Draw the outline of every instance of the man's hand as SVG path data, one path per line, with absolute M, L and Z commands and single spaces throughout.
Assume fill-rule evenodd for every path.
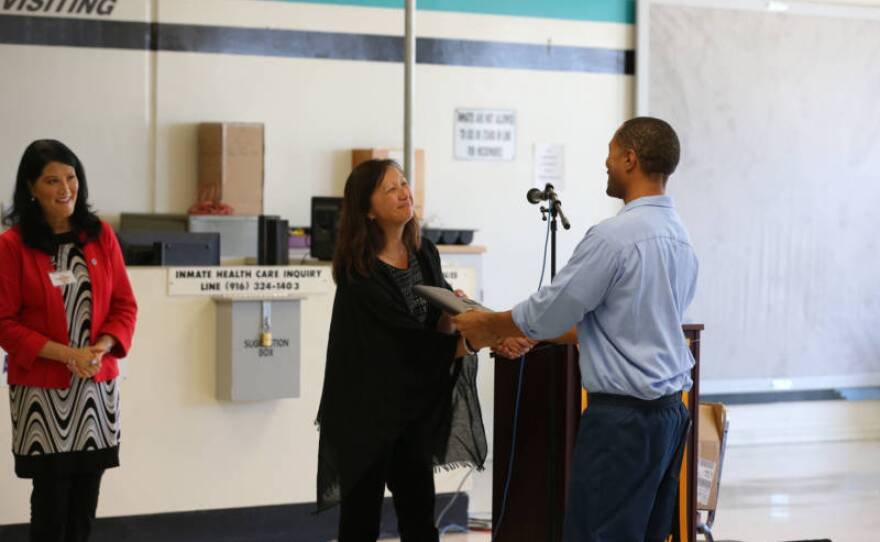
M 451 317 L 448 313 L 444 312 L 443 311 L 437 325 L 437 330 L 442 333 L 451 334 L 455 333 L 455 328 L 452 322 Z M 453 293 L 459 298 L 466 298 L 467 296 L 463 290 L 457 289 Z
M 509 337 L 499 341 L 492 347 L 492 351 L 504 358 L 511 359 L 516 359 L 526 354 L 538 342 L 524 337 Z
M 477 349 L 493 345 L 499 340 L 489 328 L 489 320 L 492 314 L 486 312 L 474 310 L 470 310 L 460 314 L 452 318 L 452 322 L 461 334 L 465 336 L 473 347 Z

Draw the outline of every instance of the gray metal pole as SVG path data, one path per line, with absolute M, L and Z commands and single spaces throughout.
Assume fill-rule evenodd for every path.
M 411 185 L 415 180 L 415 152 L 413 140 L 413 132 L 414 72 L 416 57 L 415 21 L 416 0 L 406 0 L 405 5 L 404 67 L 405 71 L 404 124 L 404 173 Z M 422 190 L 424 187 L 416 186 L 416 190 Z

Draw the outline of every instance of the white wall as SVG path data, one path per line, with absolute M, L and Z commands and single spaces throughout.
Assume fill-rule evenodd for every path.
M 0 132 L 0 200 L 9 201 L 18 160 L 27 143 L 37 137 L 61 138 L 80 154 L 88 170 L 93 205 L 108 218 L 125 211 L 183 212 L 192 203 L 196 179 L 196 123 L 204 121 L 256 121 L 266 123 L 266 212 L 282 214 L 298 225 L 309 223 L 309 196 L 340 194 L 349 168 L 349 150 L 354 147 L 402 146 L 403 64 L 209 54 L 1 45 L 0 68 L 20 76 L 4 82 L 0 115 L 19 128 Z M 553 142 L 566 144 L 567 188 L 561 192 L 575 229 L 560 236 L 560 258 L 563 262 L 588 225 L 615 212 L 619 205 L 604 195 L 604 147 L 616 126 L 632 112 L 632 76 L 421 65 L 417 68 L 416 143 L 427 150 L 426 214 L 435 224 L 479 229 L 475 243 L 488 245 L 487 271 L 498 278 L 486 292 L 488 303 L 505 308 L 521 298 L 537 283 L 542 229 L 536 208 L 525 204 L 524 193 L 531 185 L 533 143 Z M 383 34 L 402 34 L 401 10 L 230 0 L 138 0 L 113 14 L 115 19 Z M 544 44 L 632 48 L 632 27 L 627 25 L 449 13 L 420 12 L 417 26 L 422 36 Z M 518 122 L 517 158 L 514 162 L 477 163 L 452 159 L 453 112 L 456 107 L 495 107 L 516 109 Z
M 95 208 L 104 213 L 118 213 L 124 210 L 148 211 L 151 204 L 151 162 L 150 89 L 148 85 L 150 54 L 141 51 L 0 45 L 0 68 L 4 72 L 0 103 L 0 116 L 3 128 L 0 132 L 0 202 L 11 203 L 17 168 L 24 149 L 33 139 L 46 138 L 58 139 L 68 144 L 84 163 L 91 191 L 90 200 Z
M 309 224 L 309 197 L 341 194 L 353 147 L 401 147 L 403 114 L 403 68 L 401 64 L 212 54 L 0 45 L 0 71 L 18 76 L 4 79 L 0 112 L 6 128 L 0 132 L 0 200 L 9 201 L 20 154 L 32 139 L 51 136 L 67 142 L 86 163 L 94 207 L 108 218 L 126 211 L 184 212 L 192 202 L 196 179 L 196 124 L 205 121 L 254 121 L 266 123 L 266 211 L 286 216 L 295 224 Z M 536 207 L 526 204 L 524 194 L 531 185 L 533 143 L 565 143 L 567 184 L 561 194 L 574 230 L 560 234 L 560 264 L 589 225 L 614 213 L 620 205 L 604 196 L 606 143 L 617 126 L 632 113 L 632 76 L 421 65 L 417 66 L 416 143 L 427 153 L 426 212 L 434 224 L 479 229 L 475 242 L 489 247 L 484 260 L 486 304 L 506 309 L 536 287 L 544 229 Z M 140 322 L 123 391 L 124 415 L 123 468 L 108 473 L 99 514 L 105 516 L 313 501 L 317 438 L 312 425 L 323 378 L 324 327 L 329 300 L 309 300 L 304 310 L 305 333 L 318 339 L 304 350 L 302 399 L 246 405 L 218 403 L 214 398 L 213 335 L 214 313 L 211 301 L 165 299 L 161 275 L 132 269 L 141 303 Z M 402 35 L 402 12 L 396 10 L 236 0 L 136 0 L 112 16 L 121 20 Z M 625 25 L 448 13 L 420 12 L 417 25 L 421 36 L 545 44 L 632 48 L 632 27 Z M 452 159 L 453 113 L 456 107 L 510 108 L 517 111 L 517 158 L 511 162 L 463 162 Z M 14 479 L 11 455 L 0 453 L 0 524 L 27 521 L 27 481 Z M 491 417 L 491 370 L 481 376 L 484 408 Z M 0 449 L 8 449 L 9 423 L 0 421 Z M 463 472 L 441 480 L 439 489 L 451 491 Z M 161 340 L 168 318 L 175 319 L 175 332 Z M 0 420 L 9 419 L 8 407 L 0 401 Z
M 536 208 L 525 203 L 524 194 L 531 185 L 533 143 L 558 141 L 567 145 L 567 188 L 562 194 L 575 230 L 561 235 L 561 259 L 565 259 L 588 225 L 615 212 L 618 204 L 604 196 L 604 147 L 616 126 L 631 113 L 632 78 L 623 76 L 421 65 L 416 69 L 416 144 L 426 150 L 426 217 L 436 224 L 479 229 L 475 242 L 488 246 L 487 273 L 494 279 L 486 291 L 486 302 L 498 307 L 510 306 L 537 284 L 539 251 L 543 230 Z M 158 211 L 183 211 L 191 202 L 195 173 L 195 123 L 210 119 L 266 122 L 266 211 L 288 217 L 294 224 L 308 224 L 310 195 L 340 195 L 350 166 L 350 149 L 360 147 L 400 147 L 403 143 L 403 65 L 394 63 L 343 61 L 161 52 L 157 59 Z M 419 15 L 418 30 L 424 36 L 544 43 L 552 37 L 555 44 L 631 48 L 631 28 L 623 25 L 545 21 L 520 18 L 426 12 Z M 247 25 L 399 35 L 402 28 L 402 14 L 396 10 L 259 3 L 261 9 L 244 9 L 243 2 L 221 2 L 209 22 L 228 26 L 244 19 Z M 481 163 L 453 160 L 453 112 L 456 107 L 491 107 L 516 109 L 518 120 L 517 160 L 510 162 Z M 162 3 L 159 13 L 161 22 L 205 22 L 196 1 Z

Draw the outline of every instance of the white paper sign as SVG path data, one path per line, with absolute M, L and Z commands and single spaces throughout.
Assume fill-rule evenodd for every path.
M 543 190 L 547 183 L 552 184 L 557 191 L 564 189 L 565 182 L 564 165 L 564 145 L 560 144 L 535 144 L 534 169 L 534 186 Z
M 516 112 L 512 110 L 488 109 L 455 109 L 454 136 L 455 158 L 459 160 L 507 161 L 514 160 L 516 148 Z
M 331 268 L 327 266 L 223 266 L 219 267 L 184 267 L 168 268 L 168 296 L 228 296 L 232 295 L 251 296 L 296 296 L 304 294 L 316 294 L 329 292 L 332 286 Z
M 698 477 L 697 500 L 699 504 L 708 505 L 711 494 L 713 480 L 714 482 L 715 462 L 703 458 L 699 458 L 698 463 Z
M 443 264 L 443 275 L 445 279 L 454 290 L 462 290 L 470 298 L 479 301 L 476 296 L 480 293 L 477 291 L 476 270 L 472 267 L 466 267 Z

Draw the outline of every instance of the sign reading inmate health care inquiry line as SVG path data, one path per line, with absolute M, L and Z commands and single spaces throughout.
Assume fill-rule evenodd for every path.
M 206 296 L 229 295 L 258 296 L 277 296 L 326 293 L 330 291 L 332 285 L 331 270 L 330 266 L 223 266 L 219 267 L 176 267 L 168 269 L 168 296 Z
M 516 113 L 512 110 L 486 109 L 455 109 L 454 137 L 455 159 L 460 160 L 509 161 L 515 159 L 516 141 Z

